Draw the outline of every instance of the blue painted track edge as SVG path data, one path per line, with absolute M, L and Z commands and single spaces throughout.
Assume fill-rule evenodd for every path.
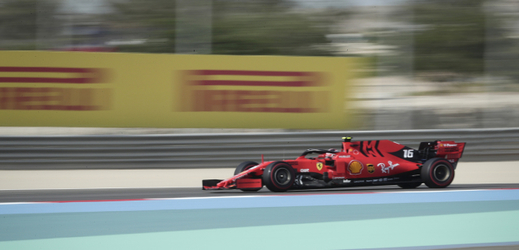
M 122 211 L 143 211 L 166 210 L 207 209 L 252 208 L 281 207 L 323 206 L 344 205 L 394 204 L 411 203 L 452 202 L 477 201 L 490 201 L 519 200 L 519 189 L 506 189 L 504 190 L 473 190 L 443 191 L 433 192 L 429 191 L 419 192 L 370 193 L 364 194 L 335 194 L 289 195 L 255 196 L 226 197 L 226 196 L 214 197 L 186 198 L 152 199 L 125 201 L 72 202 L 60 203 L 0 203 L 0 214 L 32 214 L 55 213 L 99 212 Z

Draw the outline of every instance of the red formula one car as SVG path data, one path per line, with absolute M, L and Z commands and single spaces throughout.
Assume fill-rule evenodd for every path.
M 344 137 L 341 150 L 331 149 L 306 149 L 301 156 L 293 160 L 258 162 L 249 161 L 241 163 L 236 169 L 233 177 L 225 180 L 203 180 L 203 190 L 239 189 L 246 191 L 258 191 L 264 186 L 275 192 L 281 192 L 291 189 L 343 187 L 374 185 L 397 185 L 403 188 L 415 188 L 424 183 L 431 188 L 443 188 L 449 186 L 454 178 L 456 166 L 464 151 L 465 143 L 450 141 L 443 141 L 421 142 L 418 150 L 403 145 L 389 140 L 363 141 L 352 142 L 350 137 Z

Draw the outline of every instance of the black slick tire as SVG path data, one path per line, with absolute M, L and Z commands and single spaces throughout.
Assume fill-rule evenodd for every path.
M 454 168 L 450 162 L 445 159 L 441 158 L 433 158 L 425 162 L 421 169 L 421 177 L 423 182 L 430 188 L 444 188 L 450 185 L 454 178 L 455 172 Z
M 296 173 L 292 166 L 285 162 L 279 161 L 269 164 L 265 169 L 263 175 L 263 182 L 266 187 L 271 191 L 276 192 L 283 192 L 288 190 L 293 184 L 295 180 Z
M 235 170 L 234 175 L 236 175 L 257 165 L 258 165 L 258 163 L 251 161 L 245 161 L 238 165 Z M 249 188 L 247 189 L 239 189 L 246 192 L 255 192 L 261 189 L 262 188 Z

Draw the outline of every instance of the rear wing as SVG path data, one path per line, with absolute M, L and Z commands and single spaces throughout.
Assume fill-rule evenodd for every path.
M 436 148 L 435 146 L 436 152 L 436 157 L 443 158 L 447 159 L 448 160 L 453 163 L 455 163 L 462 157 L 466 143 L 462 142 L 448 141 L 437 141 Z

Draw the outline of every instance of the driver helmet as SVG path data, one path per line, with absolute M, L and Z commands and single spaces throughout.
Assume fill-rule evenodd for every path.
M 325 157 L 328 158 L 332 158 L 336 156 L 336 154 L 334 153 L 330 153 L 333 152 L 338 152 L 336 149 L 332 148 L 331 148 L 327 150 L 331 152 L 325 154 Z

